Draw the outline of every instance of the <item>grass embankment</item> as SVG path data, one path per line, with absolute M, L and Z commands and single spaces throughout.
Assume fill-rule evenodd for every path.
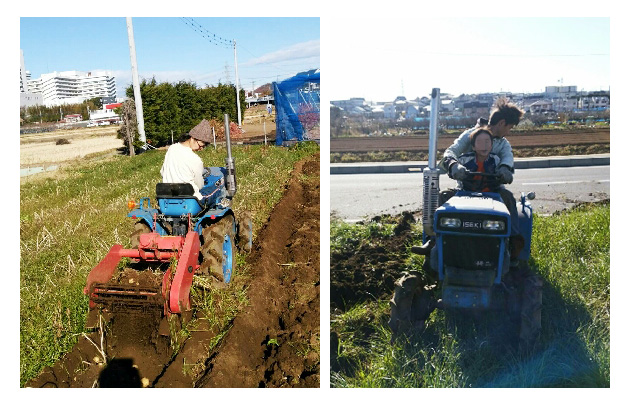
M 88 273 L 104 256 L 113 244 L 119 243 L 130 248 L 129 236 L 134 222 L 127 217 L 127 201 L 147 197 L 154 199 L 156 183 L 161 180 L 160 171 L 165 151 L 152 151 L 132 158 L 123 156 L 97 161 L 98 157 L 74 165 L 59 172 L 59 178 L 27 182 L 21 185 L 20 196 L 20 379 L 21 385 L 38 374 L 44 366 L 51 365 L 75 345 L 78 336 L 83 332 L 88 303 L 82 291 Z M 235 211 L 248 210 L 252 213 L 254 236 L 268 217 L 273 207 L 280 199 L 294 165 L 299 160 L 319 151 L 319 147 L 310 143 L 290 148 L 255 146 L 232 146 L 236 166 L 238 189 L 233 205 Z M 223 322 L 230 319 L 247 300 L 244 292 L 227 291 L 204 300 L 209 307 L 220 301 L 224 314 Z M 225 162 L 225 150 L 208 148 L 198 153 L 207 166 L 223 166 Z M 233 278 L 243 273 L 243 268 L 236 268 Z M 239 256 L 238 261 L 241 267 L 245 260 Z
M 400 337 L 390 344 L 391 332 L 387 325 L 389 314 L 388 301 L 383 299 L 354 305 L 347 310 L 331 316 L 331 331 L 339 340 L 338 348 L 331 349 L 333 371 L 330 384 L 335 387 L 610 387 L 610 235 L 610 204 L 583 205 L 565 213 L 548 217 L 535 217 L 531 267 L 543 276 L 542 334 L 538 344 L 532 352 L 520 352 L 493 339 L 501 325 L 501 314 L 489 315 L 474 323 L 466 315 L 454 324 L 448 321 L 443 311 L 434 311 L 427 322 L 424 332 Z M 357 247 L 368 238 L 374 242 L 374 234 L 391 235 L 392 230 L 382 224 L 351 225 L 335 220 L 331 227 L 331 253 L 349 247 Z M 420 270 L 423 257 L 409 254 L 401 263 L 401 268 Z

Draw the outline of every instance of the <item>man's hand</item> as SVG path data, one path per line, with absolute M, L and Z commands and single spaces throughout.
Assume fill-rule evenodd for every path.
M 501 183 L 507 184 L 511 184 L 513 181 L 513 174 L 507 166 L 503 165 L 498 168 L 497 172 L 501 177 Z
M 211 175 L 211 171 L 210 167 L 204 167 L 203 174 L 203 178 L 205 178 Z
M 467 168 L 457 162 L 456 162 L 451 165 L 450 170 L 450 174 L 451 178 L 458 180 L 465 180 L 467 177 L 468 172 L 469 172 Z

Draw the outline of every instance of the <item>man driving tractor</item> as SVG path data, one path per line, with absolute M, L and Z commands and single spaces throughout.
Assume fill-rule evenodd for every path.
M 509 184 L 513 182 L 514 166 L 514 158 L 511 146 L 506 137 L 513 127 L 517 125 L 524 114 L 522 110 L 505 98 L 499 98 L 493 107 L 488 121 L 480 118 L 476 127 L 464 131 L 444 153 L 444 156 L 439 167 L 448 172 L 449 177 L 464 183 L 469 177 L 471 171 L 481 172 L 479 165 L 475 160 L 487 153 L 484 160 L 490 159 L 492 161 L 484 161 L 480 167 L 485 167 L 485 162 L 489 162 L 488 166 L 493 171 L 483 170 L 487 173 L 496 173 L 499 178 L 498 184 Z M 499 193 L 510 213 L 512 221 L 512 228 L 510 240 L 511 258 L 516 258 L 524 244 L 524 240 L 518 231 L 518 216 L 515 199 L 511 191 L 500 185 L 491 190 Z M 428 255 L 435 242 L 430 238 L 423 246 L 412 246 L 411 251 L 416 254 Z M 447 190 L 440 193 L 440 204 L 444 203 L 458 190 L 472 190 L 472 183 L 469 188 L 463 187 Z M 478 157 L 474 144 L 479 146 L 480 155 Z M 487 140 L 488 133 L 491 141 Z

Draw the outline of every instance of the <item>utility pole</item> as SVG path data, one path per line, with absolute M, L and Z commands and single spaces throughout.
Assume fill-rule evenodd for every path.
M 146 149 L 146 138 L 144 128 L 143 113 L 141 95 L 137 67 L 136 58 L 135 43 L 133 34 L 132 17 L 126 17 L 131 64 L 134 92 L 137 121 L 138 127 L 139 139 L 143 144 L 143 148 Z
M 237 57 L 236 44 L 236 40 L 233 40 L 234 54 L 235 63 L 236 87 L 237 112 L 237 114 L 238 126 L 241 127 L 241 115 L 240 104 L 239 83 L 238 68 Z

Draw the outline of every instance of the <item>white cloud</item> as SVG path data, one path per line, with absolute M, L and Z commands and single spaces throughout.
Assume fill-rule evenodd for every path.
M 261 64 L 267 64 L 311 58 L 319 58 L 320 54 L 320 41 L 319 40 L 314 40 L 300 43 L 278 50 L 250 60 L 242 64 L 243 67 L 251 66 Z

